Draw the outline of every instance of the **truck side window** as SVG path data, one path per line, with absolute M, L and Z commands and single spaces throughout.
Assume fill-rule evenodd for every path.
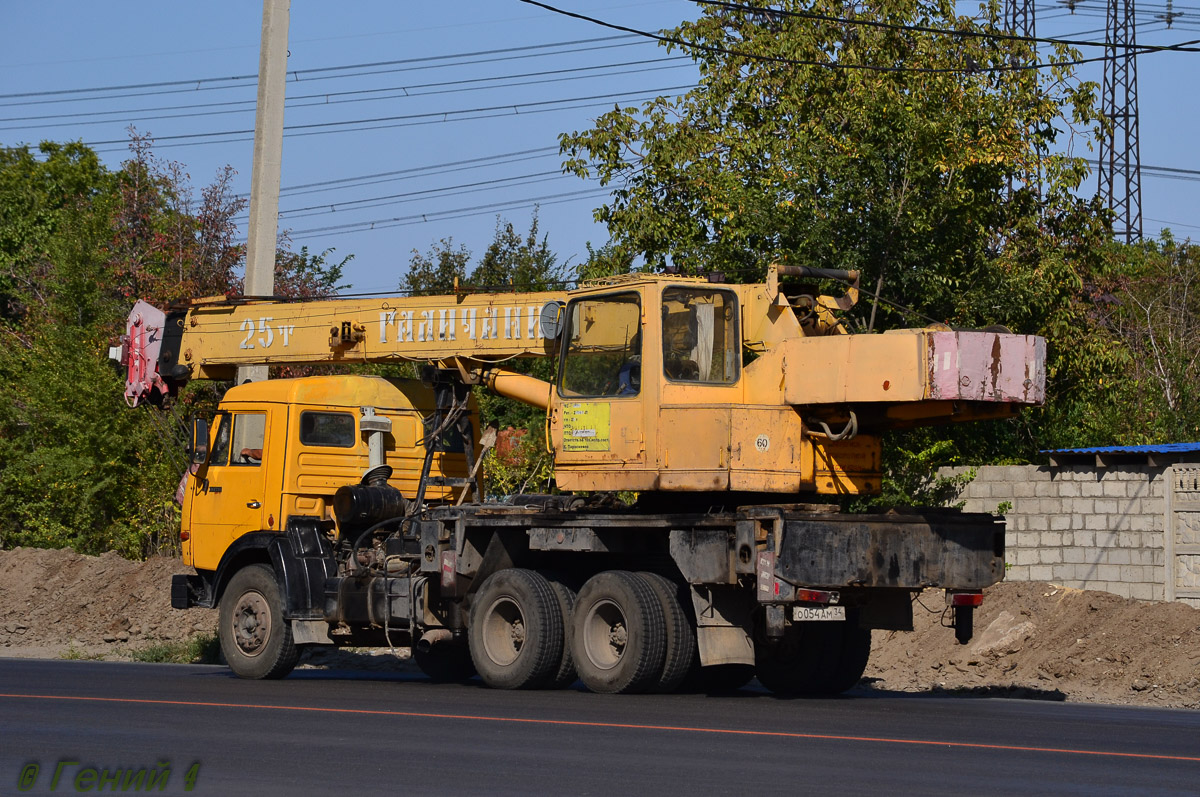
M 222 466 L 227 465 L 229 460 L 231 417 L 227 415 L 218 415 L 217 420 L 219 424 L 208 461 L 208 466 Z
M 355 432 L 355 419 L 352 414 L 327 412 L 303 411 L 300 417 L 300 440 L 303 445 L 334 447 L 354 447 L 357 443 Z
M 625 293 L 575 301 L 568 306 L 566 335 L 567 345 L 562 362 L 560 376 L 560 395 L 585 397 L 634 396 L 640 392 L 642 343 L 640 302 L 637 293 Z
M 231 465 L 252 466 L 260 466 L 263 456 L 265 429 L 265 413 L 238 413 L 234 418 L 232 440 L 232 454 Z
M 738 378 L 740 339 L 736 322 L 737 299 L 731 292 L 699 288 L 670 288 L 663 291 L 663 359 L 665 375 L 669 380 L 713 384 L 733 384 Z

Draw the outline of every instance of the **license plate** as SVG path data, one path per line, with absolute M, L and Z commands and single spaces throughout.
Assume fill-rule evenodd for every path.
M 793 606 L 793 621 L 846 621 L 845 607 L 841 606 L 816 607 L 802 606 Z

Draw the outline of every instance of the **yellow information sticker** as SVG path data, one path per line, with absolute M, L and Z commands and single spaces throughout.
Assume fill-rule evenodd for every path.
M 580 402 L 563 404 L 563 451 L 610 451 L 610 404 L 606 402 Z

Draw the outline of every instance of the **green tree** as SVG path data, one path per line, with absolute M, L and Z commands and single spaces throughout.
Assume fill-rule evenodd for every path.
M 0 316 L 7 334 L 21 336 L 22 327 L 30 317 L 37 317 L 53 305 L 66 315 L 71 298 L 87 292 L 88 271 L 102 260 L 97 235 L 107 232 L 106 220 L 114 199 L 116 180 L 100 163 L 94 152 L 82 145 L 45 142 L 35 152 L 27 146 L 0 149 Z M 66 271 L 66 293 L 48 290 L 47 279 L 59 269 Z M 94 309 L 80 305 L 76 310 L 81 322 L 91 319 Z
M 539 240 L 539 220 L 535 211 L 528 234 L 523 238 L 517 233 L 512 223 L 498 218 L 494 238 L 471 274 L 471 283 L 478 289 L 530 291 L 542 291 L 561 287 L 565 276 L 563 268 L 558 265 L 557 258 L 548 246 L 548 235 L 543 235 Z
M 589 241 L 587 245 L 587 256 L 584 262 L 578 267 L 578 277 L 580 281 L 607 277 L 632 272 L 637 257 L 627 249 L 610 241 L 599 247 L 594 247 Z
M 178 517 L 170 501 L 170 474 L 162 455 L 161 418 L 140 417 L 122 407 L 120 379 L 103 358 L 121 316 L 128 312 L 129 301 L 121 295 L 121 282 L 114 273 L 109 247 L 119 230 L 121 175 L 105 171 L 91 151 L 77 144 L 43 143 L 35 154 L 27 148 L 0 150 L 0 185 L 5 195 L 0 227 L 6 273 L 17 278 L 6 282 L 9 309 L 0 326 L 8 345 L 0 348 L 0 379 L 5 384 L 6 400 L 0 408 L 0 545 L 73 546 L 88 553 L 114 549 L 126 555 L 140 555 L 173 543 Z
M 470 251 L 463 245 L 454 246 L 452 238 L 444 238 L 423 253 L 413 249 L 409 270 L 400 283 L 400 290 L 407 292 L 411 295 L 437 295 L 454 293 L 456 285 L 465 281 L 466 269 L 471 257 Z
M 354 256 L 350 255 L 333 264 L 330 259 L 335 250 L 327 249 L 319 254 L 311 254 L 306 246 L 302 246 L 298 253 L 282 248 L 277 252 L 274 279 L 274 295 L 288 298 L 329 298 L 335 296 L 339 291 L 348 290 L 354 286 L 343 282 L 345 268 Z
M 1200 440 L 1200 248 L 1188 241 L 1178 242 L 1165 230 L 1160 241 L 1134 245 L 1112 245 L 1107 255 L 1116 264 L 1111 270 L 1112 277 L 1096 288 L 1101 300 L 1096 303 L 1104 325 L 1122 343 L 1126 358 L 1127 378 L 1108 387 L 1115 396 L 1111 425 L 1122 443 L 1158 443 Z
M 243 251 L 234 219 L 245 203 L 232 193 L 232 169 L 221 169 L 214 182 L 195 193 L 183 165 L 155 158 L 149 140 L 134 134 L 130 157 L 117 172 L 105 169 L 92 151 L 78 143 L 0 149 L 0 340 L 0 375 L 7 399 L 0 404 L 0 545 L 72 546 L 90 554 L 112 549 L 131 557 L 177 548 L 179 513 L 171 498 L 184 466 L 182 417 L 192 412 L 207 415 L 220 396 L 221 386 L 197 384 L 163 407 L 125 408 L 122 377 L 105 358 L 136 298 L 162 306 L 201 295 L 240 294 Z M 293 252 L 285 246 L 277 255 L 276 282 L 282 295 L 300 297 L 332 295 L 340 286 L 344 263 L 329 263 L 329 253 Z
M 840 3 L 788 1 L 757 13 L 706 6 L 701 18 L 670 31 L 700 67 L 700 86 L 679 98 L 657 98 L 640 108 L 617 108 L 599 118 L 593 129 L 561 136 L 567 169 L 615 187 L 611 202 L 595 211 L 618 247 L 643 255 L 652 267 L 671 261 L 685 269 L 723 268 L 747 279 L 759 279 L 770 261 L 862 270 L 869 285 L 882 275 L 891 295 L 915 300 L 918 310 L 950 319 L 966 286 L 1023 219 L 1041 211 L 1029 188 L 1009 193 L 1009 186 L 1043 185 L 1049 204 L 1073 205 L 1068 193 L 1082 180 L 1081 163 L 1050 152 L 1061 124 L 1087 125 L 1095 121 L 1092 84 L 1073 84 L 1067 65 L 1040 70 L 1012 70 L 1034 56 L 1029 44 L 990 37 L 917 32 L 910 26 L 942 27 L 967 34 L 997 32 L 995 5 L 986 9 L 992 22 L 957 16 L 954 3 L 941 0 L 888 0 L 855 10 Z

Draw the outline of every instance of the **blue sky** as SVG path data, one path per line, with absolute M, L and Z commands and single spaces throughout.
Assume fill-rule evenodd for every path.
M 413 249 L 425 250 L 437 239 L 451 237 L 479 256 L 493 237 L 497 212 L 527 230 L 533 201 L 540 200 L 541 228 L 562 260 L 577 262 L 608 236 L 590 217 L 604 195 L 597 185 L 559 174 L 558 134 L 584 128 L 614 103 L 683 91 L 697 79 L 694 66 L 651 43 L 509 0 L 335 3 L 293 0 L 291 8 L 288 102 L 282 169 L 281 226 L 293 230 L 294 245 L 356 256 L 347 273 L 355 291 L 392 291 L 405 272 Z M 225 163 L 237 169 L 236 191 L 248 193 L 252 147 L 252 129 L 262 5 L 258 0 L 71 2 L 7 3 L 0 55 L 0 95 L 38 93 L 27 97 L 0 96 L 0 144 L 7 146 L 46 139 L 90 141 L 114 169 L 126 155 L 124 128 L 131 124 L 156 138 L 156 155 L 184 163 L 196 187 L 207 184 Z M 1196 145 L 1200 53 L 1143 54 L 1138 61 L 1142 165 L 1200 171 Z M 1167 225 L 1181 238 L 1200 231 L 1200 175 L 1145 171 L 1142 179 L 1144 228 L 1151 236 Z M 561 0 L 553 5 L 637 28 L 657 31 L 699 14 L 696 5 L 684 0 Z M 1073 16 L 1062 3 L 1038 0 L 1038 35 L 1103 39 L 1103 0 L 1077 0 Z M 1174 30 L 1164 25 L 1165 2 L 1139 7 L 1138 43 L 1171 44 L 1200 38 L 1200 7 L 1173 4 Z M 119 86 L 142 87 L 85 93 L 44 93 Z M 1099 65 L 1080 68 L 1084 78 L 1100 81 Z M 143 87 L 173 81 L 181 85 Z

